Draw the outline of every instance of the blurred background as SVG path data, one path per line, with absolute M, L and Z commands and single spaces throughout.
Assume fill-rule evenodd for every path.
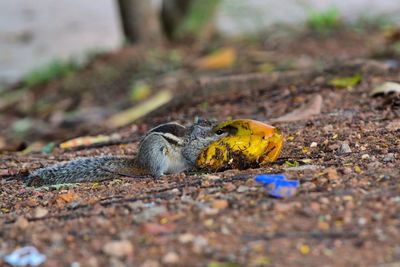
M 55 59 L 81 58 L 94 51 L 110 51 L 115 50 L 122 46 L 124 42 L 123 30 L 121 29 L 120 14 L 117 0 L 98 0 L 95 5 L 92 0 L 60 0 L 56 2 L 49 0 L 32 1 L 20 0 L 2 0 L 0 4 L 0 83 L 11 83 L 16 81 L 33 69 L 44 65 Z M 346 1 L 336 0 L 286 0 L 284 3 L 272 0 L 221 0 L 216 10 L 215 21 L 218 32 L 229 35 L 248 34 L 254 34 L 274 25 L 282 23 L 296 25 L 306 22 L 311 12 L 322 12 L 333 8 L 340 14 L 340 18 L 347 22 L 357 22 L 363 20 L 400 23 L 400 2 L 391 0 L 350 0 Z M 151 4 L 156 10 L 161 8 L 161 0 L 151 0 Z
M 267 73 L 309 69 L 321 69 L 330 64 L 362 58 L 379 60 L 392 66 L 398 66 L 400 56 L 400 2 L 391 0 L 287 0 L 282 3 L 274 0 L 148 0 L 96 0 L 64 0 L 52 1 L 2 0 L 0 4 L 0 150 L 22 150 L 34 143 L 39 148 L 52 141 L 58 142 L 82 135 L 95 135 L 126 126 L 128 131 L 150 113 L 167 104 L 174 98 L 195 89 L 199 81 L 212 77 L 248 73 Z M 224 118 L 230 115 L 219 112 L 212 113 L 209 101 L 193 99 L 189 104 L 196 108 L 186 114 L 168 112 L 168 116 L 146 118 L 146 125 L 173 120 L 184 123 L 196 116 Z M 271 111 L 260 106 L 261 116 L 268 117 Z

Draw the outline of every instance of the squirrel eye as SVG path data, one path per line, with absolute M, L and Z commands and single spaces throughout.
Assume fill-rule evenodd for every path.
M 217 130 L 216 133 L 218 135 L 222 135 L 224 132 L 221 130 Z

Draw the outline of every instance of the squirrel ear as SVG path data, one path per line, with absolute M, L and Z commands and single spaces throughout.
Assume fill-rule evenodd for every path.
M 156 132 L 161 133 L 168 133 L 174 135 L 178 137 L 183 137 L 186 133 L 187 128 L 184 126 L 180 124 L 173 122 L 169 123 L 167 123 L 159 125 L 155 127 L 148 131 L 148 133 Z

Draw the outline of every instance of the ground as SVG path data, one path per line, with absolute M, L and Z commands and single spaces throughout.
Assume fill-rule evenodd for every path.
M 3 109 L 1 133 L 5 144 L 0 159 L 2 175 L 0 191 L 0 258 L 21 246 L 32 245 L 48 257 L 44 266 L 70 266 L 74 261 L 83 266 L 350 266 L 398 266 L 400 259 L 400 138 L 400 100 L 397 94 L 370 96 L 371 90 L 387 81 L 400 81 L 399 58 L 388 48 L 393 40 L 378 31 L 345 31 L 326 36 L 299 34 L 290 37 L 268 35 L 260 40 L 217 41 L 214 45 L 235 47 L 239 60 L 230 70 L 200 71 L 191 63 L 209 50 L 174 48 L 184 53 L 178 64 L 165 48 L 152 58 L 140 47 L 126 48 L 116 54 L 99 56 L 88 66 L 74 75 L 34 87 L 22 101 Z M 163 176 L 160 180 L 123 178 L 106 182 L 70 185 L 59 188 L 26 188 L 19 178 L 35 168 L 75 157 L 106 154 L 121 155 L 135 155 L 140 135 L 156 124 L 173 120 L 187 124 L 196 116 L 219 119 L 250 118 L 268 122 L 280 128 L 286 139 L 282 154 L 276 163 L 253 169 L 227 171 L 215 173 L 187 173 Z M 66 120 L 70 110 L 77 110 L 78 115 L 102 106 L 107 114 L 130 106 L 123 93 L 133 77 L 149 81 L 156 88 L 171 87 L 176 97 L 171 103 L 143 118 L 137 123 L 117 128 L 104 125 L 104 117 L 95 112 L 96 117 Z M 14 152 L 38 140 L 42 143 L 65 140 L 85 134 L 119 134 L 120 141 L 67 149 L 56 148 L 49 154 L 38 152 Z M 284 173 L 288 179 L 299 180 L 300 186 L 296 195 L 286 199 L 271 198 L 265 189 L 254 181 L 256 174 Z M 28 114 L 34 125 L 24 134 L 17 135 L 6 127 Z M 347 88 L 332 85 L 331 79 L 361 75 L 361 81 Z M 315 115 L 287 120 L 273 120 L 302 107 Z M 321 110 L 310 104 L 322 98 Z M 34 105 L 41 99 L 41 105 Z

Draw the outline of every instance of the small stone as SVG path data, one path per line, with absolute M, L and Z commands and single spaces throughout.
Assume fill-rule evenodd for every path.
M 28 221 L 25 217 L 21 216 L 19 216 L 14 225 L 18 228 L 22 230 L 26 229 L 29 225 L 29 223 Z
M 115 257 L 111 257 L 109 261 L 109 266 L 118 267 L 126 267 L 125 263 L 123 262 L 119 259 Z
M 231 232 L 226 226 L 222 226 L 221 229 L 221 233 L 227 235 L 231 235 Z
M 400 129 L 400 120 L 395 120 L 391 122 L 386 126 L 386 130 L 387 129 L 390 131 L 398 131 L 396 130 Z
M 232 183 L 227 183 L 223 186 L 226 191 L 230 192 L 234 191 L 237 187 Z
M 342 143 L 339 149 L 339 153 L 342 154 L 348 154 L 352 152 L 351 148 L 350 148 L 349 144 L 345 143 Z
M 175 224 L 166 224 L 148 223 L 144 223 L 141 228 L 141 231 L 144 233 L 153 235 L 166 234 L 173 232 L 175 230 L 176 226 Z
M 193 244 L 198 247 L 202 248 L 208 245 L 208 241 L 205 237 L 201 236 L 196 236 L 194 240 L 193 239 Z
M 320 204 L 316 202 L 311 202 L 310 205 L 310 207 L 314 212 L 319 213 L 320 211 Z
M 335 144 L 337 143 L 330 145 L 328 147 L 331 151 L 335 151 L 339 149 L 340 148 L 339 144 Z
M 318 224 L 318 228 L 323 231 L 325 231 L 329 230 L 330 226 L 327 222 L 323 221 L 319 221 Z
M 362 160 L 368 160 L 370 158 L 369 154 L 363 154 L 361 157 Z
M 310 144 L 310 148 L 314 148 L 318 146 L 317 142 L 313 142 Z
M 301 185 L 304 190 L 312 190 L 316 188 L 316 185 L 314 183 L 310 182 L 306 182 Z
M 242 193 L 244 193 L 248 191 L 249 189 L 249 187 L 248 186 L 240 185 L 237 190 L 237 192 Z
M 203 213 L 206 215 L 215 215 L 219 213 L 219 210 L 214 208 L 206 207 L 205 207 L 200 210 L 202 210 L 202 214 Z
M 367 223 L 367 219 L 363 217 L 360 217 L 358 220 L 358 224 L 361 226 L 363 226 Z
M 170 192 L 172 193 L 170 194 L 179 195 L 180 194 L 180 190 L 176 188 L 172 189 Z
M 160 267 L 160 263 L 155 260 L 148 259 L 150 260 L 146 260 L 142 265 L 139 266 L 142 267 Z
M 165 264 L 175 264 L 179 263 L 180 257 L 179 259 L 179 255 L 175 252 L 168 252 L 167 254 L 163 256 L 162 261 Z
M 339 177 L 335 168 L 329 168 L 327 169 L 326 170 L 327 178 L 330 180 L 337 180 Z
M 388 153 L 383 159 L 384 162 L 393 162 L 395 160 L 394 153 Z
M 293 209 L 294 205 L 293 207 L 292 203 L 283 203 L 275 202 L 273 206 L 274 211 L 281 212 L 287 212 Z
M 211 180 L 217 180 L 221 179 L 221 177 L 217 175 L 213 175 L 209 174 L 210 175 L 206 175 L 204 178 L 204 179 Z
M 286 171 L 298 171 L 313 170 L 317 170 L 319 167 L 316 165 L 300 165 L 302 166 L 292 167 L 285 168 Z
M 35 218 L 41 218 L 45 217 L 48 213 L 48 210 L 44 208 L 40 207 L 37 207 L 35 210 L 34 214 Z
M 157 216 L 167 212 L 167 208 L 164 206 L 150 206 L 142 211 L 141 213 L 136 214 L 133 216 L 133 220 L 137 223 L 142 223 L 150 220 Z
M 180 235 L 178 238 L 179 242 L 183 244 L 186 244 L 192 242 L 194 239 L 195 238 L 194 235 L 190 234 L 191 233 L 187 233 Z
M 219 200 L 214 200 L 212 204 L 212 208 L 217 209 L 223 209 L 227 208 L 229 204 L 227 200 L 221 199 L 217 199 Z
M 333 129 L 333 125 L 330 124 L 325 126 L 324 125 L 323 129 L 325 133 L 327 133 L 332 132 L 334 128 Z
M 121 258 L 122 257 L 127 256 L 133 253 L 133 246 L 130 241 L 126 240 L 120 240 L 116 241 L 112 241 L 105 244 L 102 249 L 104 253 L 110 256 L 113 256 Z

